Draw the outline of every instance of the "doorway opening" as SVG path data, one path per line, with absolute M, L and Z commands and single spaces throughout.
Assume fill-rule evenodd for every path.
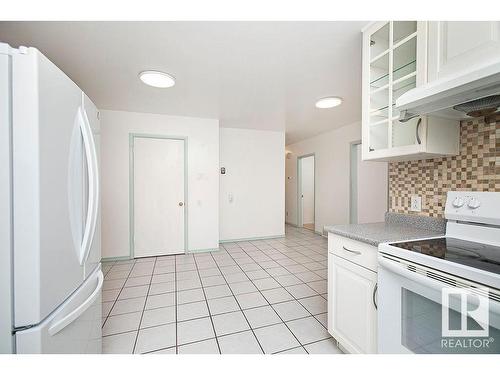
M 310 230 L 315 231 L 315 155 L 313 154 L 299 156 L 297 160 L 298 164 L 297 177 L 298 175 L 298 185 L 297 189 L 298 193 L 298 216 L 297 225 Z

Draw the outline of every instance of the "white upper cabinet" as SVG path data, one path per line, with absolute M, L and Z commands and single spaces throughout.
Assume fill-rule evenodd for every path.
M 395 107 L 396 100 L 404 93 L 427 82 L 427 21 L 388 21 L 372 23 L 363 33 L 362 124 L 363 160 L 405 160 L 430 158 L 445 155 L 456 155 L 458 151 L 459 125 L 458 121 L 424 116 L 404 122 L 399 121 L 399 112 Z
M 478 68 L 500 62 L 500 22 L 496 21 L 434 21 L 428 22 L 429 34 L 428 59 L 428 78 L 429 82 L 446 77 L 450 78 L 461 75 L 465 72 L 477 70 Z

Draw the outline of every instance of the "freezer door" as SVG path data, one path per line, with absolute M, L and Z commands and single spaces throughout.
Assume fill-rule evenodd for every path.
M 89 220 L 83 220 L 83 166 L 86 153 L 85 130 L 89 128 L 83 107 L 82 92 L 65 74 L 35 49 L 29 48 L 13 56 L 12 75 L 13 117 L 13 167 L 14 269 L 14 296 L 15 328 L 39 323 L 69 297 L 84 282 L 84 266 L 85 250 L 83 243 Z
M 97 184 L 98 186 L 96 200 L 97 198 L 97 214 L 95 231 L 88 256 L 85 262 L 85 277 L 88 277 L 94 270 L 101 260 L 101 226 L 100 203 L 100 162 L 100 123 L 97 109 L 93 102 L 83 92 L 83 99 L 84 107 L 92 133 L 96 152 L 97 166 L 95 173 L 97 178 Z M 88 164 L 86 161 L 85 165 L 85 169 L 88 173 L 84 173 L 84 188 L 86 188 L 84 209 L 87 210 L 89 196 L 88 169 Z
M 37 326 L 16 333 L 16 352 L 22 354 L 59 353 L 70 353 L 81 354 L 92 353 L 96 354 L 101 353 L 102 343 L 101 332 L 102 314 L 101 292 L 104 277 L 99 266 L 80 288 L 62 305 Z

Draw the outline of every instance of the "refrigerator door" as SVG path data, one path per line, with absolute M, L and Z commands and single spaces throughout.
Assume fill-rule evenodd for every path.
M 94 270 L 101 260 L 101 228 L 100 205 L 100 183 L 99 185 L 100 177 L 99 171 L 100 161 L 100 122 L 98 116 L 98 110 L 92 101 L 83 92 L 83 99 L 84 109 L 86 113 L 92 133 L 96 153 L 97 167 L 95 173 L 97 177 L 96 183 L 98 188 L 96 210 L 97 208 L 97 213 L 95 231 L 88 255 L 84 265 L 85 267 L 85 277 L 88 277 Z M 84 208 L 88 207 L 89 189 L 87 188 L 84 199 Z M 88 173 L 84 174 L 84 187 L 90 187 L 88 181 Z M 88 171 L 88 163 L 85 163 L 85 170 Z
M 84 261 L 89 248 L 83 244 L 91 243 L 94 232 L 88 229 L 93 220 L 84 217 L 83 187 L 84 159 L 92 149 L 93 145 L 89 145 L 89 126 L 83 106 L 82 91 L 59 69 L 34 48 L 20 48 L 20 53 L 12 55 L 13 171 L 13 189 L 16 193 L 13 200 L 14 236 L 14 298 L 15 328 L 39 323 L 69 297 L 84 282 Z M 93 184 L 92 192 L 96 192 Z M 95 211 L 95 203 L 91 208 Z
M 104 278 L 100 266 L 88 278 L 83 285 L 72 294 L 69 299 L 37 326 L 16 333 L 16 353 L 21 354 L 62 353 L 92 353 L 96 354 L 101 353 L 102 343 L 101 333 L 102 315 L 101 291 Z
M 11 65 L 10 48 L 7 44 L 0 43 L 0 154 L 0 269 L 0 353 L 13 353 L 13 336 L 9 334 L 12 330 L 13 318 L 13 309 L 11 296 L 12 288 L 11 270 L 12 258 L 12 222 L 11 201 L 12 197 L 11 182 L 11 129 L 10 124 L 11 118 L 10 107 L 11 103 L 10 90 L 10 69 Z

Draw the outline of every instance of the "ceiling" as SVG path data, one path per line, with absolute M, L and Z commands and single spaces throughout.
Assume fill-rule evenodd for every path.
M 0 39 L 15 47 L 22 45 L 37 47 L 81 87 L 101 109 L 121 110 L 198 117 L 219 118 L 221 126 L 274 130 L 286 130 L 286 144 L 292 143 L 359 120 L 361 115 L 361 29 L 367 22 L 339 22 L 0 22 Z M 161 70 L 176 76 L 176 86 L 168 89 L 150 88 L 141 83 L 137 76 L 142 70 Z M 340 96 L 345 100 L 341 106 L 331 109 L 317 109 L 314 105 L 317 99 L 328 95 Z

